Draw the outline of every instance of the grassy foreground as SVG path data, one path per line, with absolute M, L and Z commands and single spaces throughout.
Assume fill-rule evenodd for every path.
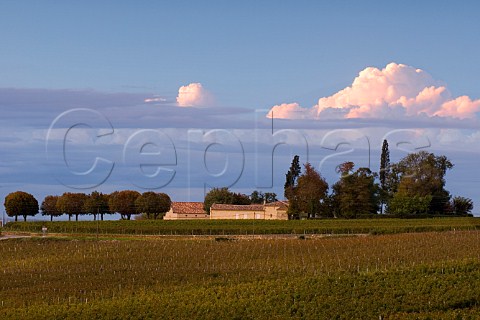
M 276 220 L 231 220 L 167 221 L 163 220 L 117 221 L 45 222 L 11 222 L 6 225 L 5 231 L 15 231 L 39 233 L 44 225 L 48 228 L 49 233 L 62 233 L 115 234 L 144 235 L 229 235 L 262 234 L 384 234 L 414 232 L 466 230 L 480 230 L 480 218 L 430 218 L 428 219 L 358 219 L 354 220 L 340 219 L 280 221 Z
M 387 319 L 477 319 L 480 315 L 480 231 L 454 231 L 370 236 L 293 239 L 268 239 L 217 241 L 213 239 L 144 239 L 137 241 L 104 240 L 100 241 L 51 238 L 12 239 L 0 241 L 1 270 L 0 275 L 0 319 L 291 319 L 377 319 L 381 316 Z

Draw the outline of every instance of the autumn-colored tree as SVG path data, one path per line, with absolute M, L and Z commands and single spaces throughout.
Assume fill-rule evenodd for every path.
M 104 215 L 110 213 L 109 209 L 108 200 L 108 195 L 94 190 L 91 194 L 89 194 L 85 200 L 84 207 L 84 211 L 93 215 L 95 220 L 97 219 L 97 215 L 100 214 L 101 221 L 103 221 Z
M 295 189 L 296 196 L 298 203 L 298 209 L 302 212 L 306 214 L 308 218 L 312 218 L 321 212 L 322 205 L 327 196 L 328 184 L 324 178 L 319 174 L 311 164 L 307 162 L 304 166 L 304 173 L 298 177 L 297 185 Z
M 121 191 L 117 191 L 110 194 L 109 199 L 109 209 L 112 214 L 116 212 L 121 214 L 122 219 L 130 220 L 132 215 L 138 213 L 135 203 L 136 199 L 140 196 L 139 192 L 131 190 L 125 190 Z
M 38 213 L 39 209 L 38 201 L 31 194 L 21 191 L 17 191 L 6 195 L 4 204 L 7 215 L 11 217 L 15 217 L 15 221 L 17 221 L 19 216 L 23 216 L 25 222 L 28 216 L 34 216 Z
M 56 205 L 58 210 L 63 213 L 67 214 L 69 217 L 69 221 L 71 221 L 71 217 L 75 214 L 75 220 L 78 221 L 78 216 L 81 214 L 85 214 L 84 204 L 87 198 L 87 196 L 83 193 L 73 193 L 67 192 L 61 195 L 57 200 L 57 204 Z
M 341 173 L 341 177 L 344 177 L 348 175 L 352 172 L 355 165 L 353 162 L 349 161 L 347 162 L 341 163 L 336 169 L 337 173 Z
M 146 215 L 149 220 L 152 216 L 155 220 L 160 215 L 162 215 L 167 212 L 170 208 L 171 204 L 171 199 L 167 194 L 163 193 L 157 193 L 149 191 L 150 192 L 145 192 L 138 197 L 135 202 L 137 209 L 137 213 L 142 213 Z
M 53 221 L 53 217 L 57 216 L 61 216 L 63 214 L 57 207 L 57 202 L 59 198 L 59 196 L 55 195 L 49 195 L 44 198 L 40 208 L 43 216 L 50 216 L 50 221 Z

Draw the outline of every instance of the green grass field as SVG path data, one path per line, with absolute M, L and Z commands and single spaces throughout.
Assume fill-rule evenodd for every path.
M 477 319 L 480 315 L 480 230 L 457 231 L 427 232 L 341 237 L 306 237 L 305 241 L 297 237 L 286 239 L 260 239 L 246 238 L 234 240 L 218 237 L 193 238 L 123 237 L 103 237 L 98 241 L 83 237 L 38 237 L 0 241 L 0 319 L 291 319 L 432 319 Z M 438 220 L 438 226 L 442 227 L 444 220 Z M 139 225 L 150 225 L 139 221 Z
M 129 221 L 123 220 L 119 221 L 43 222 L 11 222 L 6 225 L 5 231 L 15 231 L 39 233 L 44 224 L 50 233 L 103 234 L 154 235 L 229 235 L 262 234 L 381 234 L 434 231 L 473 230 L 480 230 L 480 218 L 430 218 L 428 219 L 350 219 L 300 220 L 286 221 L 270 220 L 204 220 L 194 221 L 190 220 L 180 221 L 151 220 Z

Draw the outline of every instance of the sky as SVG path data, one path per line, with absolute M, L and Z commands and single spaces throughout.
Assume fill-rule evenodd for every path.
M 475 169 L 480 151 L 479 115 L 480 107 L 479 65 L 480 37 L 480 4 L 473 1 L 405 1 L 394 3 L 383 1 L 84 1 L 0 1 L 0 107 L 2 111 L 0 134 L 0 196 L 19 190 L 30 192 L 41 202 L 46 195 L 98 190 L 104 192 L 127 189 L 165 191 L 175 201 L 202 201 L 205 191 L 212 187 L 229 186 L 232 190 L 249 194 L 255 189 L 282 195 L 285 174 L 294 155 L 299 154 L 302 162 L 311 162 L 332 185 L 338 178 L 334 167 L 348 160 L 378 171 L 381 143 L 386 137 L 389 142 L 392 161 L 398 161 L 408 153 L 424 150 L 449 157 L 455 166 L 447 175 L 447 188 L 452 194 L 473 198 L 474 212 L 480 215 L 480 173 Z

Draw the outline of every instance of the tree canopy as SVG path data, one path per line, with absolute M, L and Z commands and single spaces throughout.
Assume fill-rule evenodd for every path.
M 276 193 L 274 193 L 268 192 L 264 193 L 260 191 L 254 190 L 249 197 L 252 204 L 258 204 L 269 203 L 273 202 L 278 201 Z
M 87 197 L 84 193 L 73 193 L 67 192 L 58 198 L 56 206 L 59 211 L 68 215 L 70 220 L 74 214 L 77 222 L 78 220 L 78 216 L 85 213 L 84 205 Z
M 472 210 L 473 210 L 473 202 L 471 199 L 459 196 L 455 196 L 451 201 L 451 211 L 454 215 L 458 215 L 462 216 L 466 215 L 470 215 Z
M 157 193 L 149 191 L 142 194 L 136 199 L 135 204 L 137 208 L 137 212 L 145 214 L 149 220 L 152 216 L 155 220 L 159 216 L 165 213 L 170 209 L 171 203 L 171 199 L 167 194 L 163 193 Z
M 122 191 L 116 191 L 110 194 L 109 201 L 109 208 L 110 212 L 114 213 L 116 212 L 121 214 L 122 219 L 130 220 L 132 215 L 138 213 L 135 201 L 140 196 L 139 192 L 131 190 L 124 190 Z
M 204 210 L 208 213 L 210 212 L 210 208 L 214 203 L 221 204 L 229 204 L 246 205 L 251 204 L 251 200 L 248 196 L 244 194 L 231 192 L 226 186 L 221 188 L 214 188 L 209 191 L 206 195 L 204 201 Z
M 84 204 L 84 211 L 93 215 L 95 220 L 97 219 L 97 215 L 100 214 L 102 221 L 105 213 L 106 214 L 110 213 L 109 208 L 108 199 L 109 201 L 109 195 L 96 191 L 94 191 L 86 197 Z
M 304 173 L 299 176 L 295 190 L 299 211 L 306 214 L 308 218 L 312 218 L 321 212 L 321 208 L 327 196 L 328 184 L 324 178 L 319 174 L 311 164 L 307 162 L 304 166 Z
M 63 214 L 57 207 L 57 203 L 59 196 L 54 195 L 50 195 L 45 197 L 40 207 L 42 212 L 42 215 L 46 216 L 50 216 L 51 221 L 53 221 L 53 217 L 57 216 L 61 216 Z
M 359 214 L 376 214 L 378 210 L 379 199 L 378 197 L 379 187 L 375 182 L 376 174 L 367 168 L 360 168 L 352 173 L 354 166 L 353 162 L 346 162 L 339 166 L 341 174 L 340 180 L 333 185 L 332 207 L 335 217 L 354 218 Z
M 450 193 L 444 188 L 446 183 L 445 178 L 446 172 L 454 166 L 446 156 L 437 156 L 432 153 L 424 151 L 419 152 L 410 154 L 405 157 L 397 164 L 393 164 L 391 173 L 394 177 L 390 180 L 395 182 L 392 188 L 396 194 L 397 198 L 403 198 L 416 196 L 419 197 L 431 197 L 428 212 L 435 214 L 444 214 L 448 208 L 448 204 L 450 199 Z M 392 214 L 392 205 L 387 210 Z
M 4 204 L 7 215 L 11 217 L 15 217 L 15 221 L 17 221 L 19 216 L 23 216 L 25 222 L 28 216 L 35 216 L 39 212 L 39 208 L 38 201 L 31 194 L 21 191 L 17 191 L 12 193 L 11 193 L 6 196 Z

